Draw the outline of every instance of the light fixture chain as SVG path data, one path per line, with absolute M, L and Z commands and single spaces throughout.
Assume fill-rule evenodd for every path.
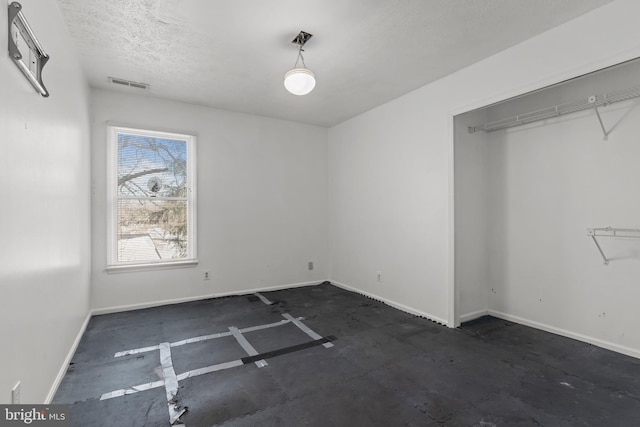
M 304 50 L 302 49 L 302 45 L 299 45 L 299 50 L 296 61 L 293 68 L 297 68 L 298 64 L 299 61 L 301 60 L 303 64 L 303 67 L 306 68 L 306 65 L 304 61 L 304 57 L 303 57 L 302 53 Z
M 304 68 L 306 68 L 306 65 L 304 61 L 304 57 L 303 57 L 302 53 L 304 50 L 303 51 L 302 46 L 300 46 L 299 55 L 300 58 L 302 62 Z

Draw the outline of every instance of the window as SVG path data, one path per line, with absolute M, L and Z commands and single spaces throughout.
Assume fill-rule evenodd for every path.
M 109 126 L 108 136 L 110 152 L 108 162 L 108 268 L 132 266 L 177 265 L 196 264 L 195 217 L 195 136 Z

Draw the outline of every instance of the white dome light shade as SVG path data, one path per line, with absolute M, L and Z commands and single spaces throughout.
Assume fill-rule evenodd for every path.
M 295 95 L 305 95 L 309 93 L 314 89 L 316 82 L 313 72 L 305 68 L 295 68 L 285 73 L 284 86 L 289 92 Z

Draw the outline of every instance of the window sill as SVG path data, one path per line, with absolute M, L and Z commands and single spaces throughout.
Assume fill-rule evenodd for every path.
M 106 267 L 105 271 L 110 274 L 115 273 L 122 273 L 146 271 L 169 269 L 188 268 L 196 267 L 198 264 L 198 259 L 193 259 L 189 260 L 157 263 L 136 264 L 114 265 L 110 265 Z

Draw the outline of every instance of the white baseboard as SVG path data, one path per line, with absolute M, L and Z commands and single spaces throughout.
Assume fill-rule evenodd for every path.
M 78 333 L 63 363 L 45 400 L 45 404 L 50 404 L 61 383 L 63 379 L 66 374 L 67 370 L 72 359 L 86 329 L 93 313 L 89 312 L 80 328 Z
M 591 344 L 603 348 L 627 355 L 636 358 L 640 358 L 640 350 L 631 348 L 592 337 L 585 335 L 573 332 L 560 328 L 530 320 L 517 316 L 493 310 L 488 310 L 488 314 L 495 317 L 549 332 Z
M 390 306 L 413 315 L 423 317 L 446 326 L 449 326 L 447 321 L 443 319 L 394 301 L 379 296 L 350 286 L 333 280 L 329 280 L 332 285 L 354 292 L 384 303 Z
M 213 295 L 213 297 L 220 297 L 236 295 L 243 295 L 250 294 L 258 292 L 266 292 L 280 290 L 285 289 L 302 287 L 309 286 L 314 286 L 322 283 L 326 280 L 317 281 L 305 282 L 290 284 L 261 287 L 239 291 L 234 291 L 223 293 L 218 293 Z
M 109 307 L 101 308 L 92 310 L 91 315 L 97 315 L 108 314 L 148 308 L 181 303 L 228 296 L 249 294 L 257 292 L 265 292 L 284 289 L 316 285 L 324 281 L 313 281 L 311 282 L 305 282 L 289 284 L 269 286 L 265 286 L 234 291 L 225 292 L 195 296 L 156 301 L 133 304 Z
M 480 310 L 475 311 L 462 315 L 461 314 L 459 319 L 460 323 L 462 323 L 477 319 L 478 318 L 482 317 L 488 314 L 488 310 L 486 309 L 482 309 Z
M 165 300 L 161 300 L 149 302 L 132 304 L 93 309 L 91 313 L 93 315 L 99 315 L 116 313 L 161 306 L 195 301 L 214 297 L 214 295 L 201 295 L 199 296 L 187 297 Z

